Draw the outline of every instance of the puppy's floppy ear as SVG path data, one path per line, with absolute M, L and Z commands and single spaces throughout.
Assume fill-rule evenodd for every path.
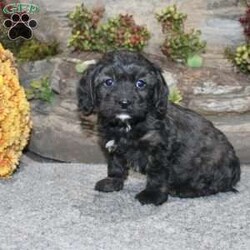
M 167 84 L 164 79 L 164 78 L 160 69 L 156 68 L 157 84 L 154 91 L 154 103 L 157 111 L 161 114 L 165 112 L 167 108 L 168 103 L 168 99 L 169 91 Z
M 85 71 L 78 85 L 77 91 L 78 103 L 78 107 L 81 112 L 85 115 L 90 115 L 94 110 L 96 103 L 96 96 L 94 82 L 95 75 L 97 71 L 97 66 L 95 65 L 90 65 Z

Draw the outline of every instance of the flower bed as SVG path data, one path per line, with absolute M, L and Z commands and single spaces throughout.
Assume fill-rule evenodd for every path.
M 0 43 L 0 177 L 7 177 L 11 175 L 16 168 L 23 150 L 27 143 L 29 138 L 31 128 L 30 107 L 25 95 L 24 89 L 20 85 L 18 79 L 18 74 L 14 64 L 13 56 L 10 51 L 4 49 Z

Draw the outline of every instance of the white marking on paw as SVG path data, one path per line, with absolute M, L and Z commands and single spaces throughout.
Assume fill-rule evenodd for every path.
M 115 141 L 113 140 L 108 141 L 105 145 L 105 148 L 107 148 L 109 152 L 110 152 L 114 151 L 116 144 L 115 146 Z
M 127 114 L 118 114 L 120 115 L 116 115 L 116 119 L 117 118 L 123 121 L 127 120 L 131 118 L 131 116 Z

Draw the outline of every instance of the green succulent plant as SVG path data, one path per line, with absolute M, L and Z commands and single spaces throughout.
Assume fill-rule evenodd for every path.
M 225 57 L 232 63 L 232 65 L 236 67 L 238 71 L 248 74 L 250 73 L 250 5 L 248 4 L 247 3 L 245 14 L 241 17 L 239 18 L 239 22 L 240 22 L 243 29 L 244 34 L 245 38 L 245 44 L 240 45 L 235 49 L 234 49 L 227 47 L 224 52 Z
M 54 97 L 54 93 L 50 85 L 49 79 L 48 77 L 44 77 L 38 80 L 32 80 L 30 83 L 30 87 L 25 89 L 26 95 L 28 100 L 41 100 L 45 102 L 51 103 Z
M 187 18 L 187 15 L 178 11 L 176 5 L 171 5 L 159 13 L 156 13 L 156 18 L 161 24 L 163 33 L 166 34 L 166 38 L 161 47 L 163 54 L 175 61 L 186 63 L 189 65 L 188 60 L 189 59 L 194 56 L 205 52 L 206 42 L 200 39 L 201 34 L 201 30 L 194 30 L 194 29 L 189 32 L 185 32 L 184 27 L 184 23 Z
M 46 43 L 38 41 L 35 37 L 31 40 L 25 41 L 22 45 L 20 49 L 16 54 L 17 58 L 22 61 L 32 61 L 41 60 L 45 58 L 57 55 L 59 52 L 60 54 L 59 46 L 58 42 L 54 41 L 50 43 Z
M 163 33 L 168 32 L 182 32 L 184 29 L 184 22 L 187 18 L 187 15 L 183 13 L 179 12 L 178 13 L 177 6 L 175 5 L 171 5 L 167 7 L 159 13 L 156 13 L 156 20 L 162 24 L 162 29 Z
M 169 98 L 168 96 L 169 101 L 170 101 L 176 104 L 180 104 L 183 99 L 182 95 L 180 91 L 177 87 L 172 87 L 174 88 L 170 88 Z
M 250 73 L 250 44 L 244 44 L 239 46 L 234 50 L 227 48 L 225 50 L 225 55 L 228 60 L 241 72 L 246 73 Z

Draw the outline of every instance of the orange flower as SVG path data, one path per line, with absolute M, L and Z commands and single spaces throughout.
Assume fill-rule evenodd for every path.
M 14 60 L 12 55 L 10 51 L 4 49 L 0 43 L 0 177 L 7 177 L 11 175 L 16 168 L 18 164 L 23 149 L 26 145 L 28 141 L 30 133 L 31 127 L 30 107 L 25 95 L 24 89 L 20 85 L 18 81 L 18 74 L 15 68 Z

